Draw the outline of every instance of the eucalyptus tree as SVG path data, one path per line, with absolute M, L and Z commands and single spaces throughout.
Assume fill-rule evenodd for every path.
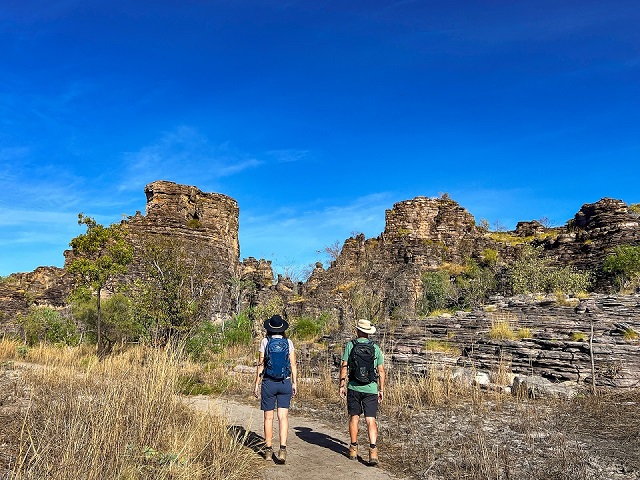
M 105 353 L 106 348 L 102 332 L 101 296 L 106 286 L 117 277 L 123 275 L 127 272 L 128 266 L 133 260 L 133 247 L 127 238 L 128 233 L 126 223 L 115 223 L 107 227 L 98 223 L 92 218 L 81 213 L 78 216 L 78 225 L 86 225 L 86 232 L 72 239 L 70 243 L 72 250 L 72 257 L 66 268 L 70 272 L 76 275 L 78 280 L 77 288 L 88 288 L 96 299 L 97 316 L 96 325 L 97 351 L 100 356 Z

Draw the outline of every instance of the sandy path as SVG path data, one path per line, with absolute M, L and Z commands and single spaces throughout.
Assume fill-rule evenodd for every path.
M 289 424 L 289 436 L 287 450 L 287 460 L 285 466 L 269 462 L 264 474 L 264 479 L 269 480 L 281 479 L 285 480 L 296 479 L 313 480 L 317 479 L 352 480 L 358 477 L 370 480 L 392 480 L 397 478 L 384 470 L 383 461 L 379 467 L 371 467 L 360 461 L 350 461 L 345 454 L 347 444 L 346 427 L 342 430 L 338 430 L 308 418 L 290 415 Z M 242 404 L 229 399 L 204 396 L 196 396 L 185 399 L 186 403 L 198 410 L 223 414 L 228 420 L 230 427 L 241 433 L 246 433 L 249 440 L 261 441 L 263 437 L 262 413 L 258 408 Z M 278 442 L 277 418 L 274 422 L 274 447 Z M 366 451 L 365 458 L 369 455 Z

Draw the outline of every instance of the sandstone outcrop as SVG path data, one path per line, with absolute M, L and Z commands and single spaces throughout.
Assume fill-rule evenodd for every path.
M 468 367 L 480 371 L 494 372 L 504 367 L 517 374 L 540 376 L 554 382 L 569 382 L 591 385 L 594 371 L 596 385 L 623 388 L 640 386 L 640 295 L 618 296 L 594 295 L 588 299 L 560 301 L 554 298 L 517 297 L 496 299 L 495 304 L 471 311 L 422 319 L 412 318 L 390 328 L 382 323 L 377 338 L 385 338 L 387 351 L 395 368 L 408 368 L 415 373 L 428 372 L 434 363 Z M 498 323 L 507 325 L 514 332 L 527 332 L 523 338 L 492 338 L 492 330 Z M 592 372 L 590 339 L 592 325 L 594 370 Z
M 238 224 L 239 210 L 237 202 L 226 195 L 202 192 L 197 187 L 156 180 L 145 187 L 147 203 L 145 216 L 138 212 L 126 220 L 137 255 L 127 278 L 143 276 L 141 253 L 148 239 L 180 243 L 192 255 L 206 257 L 209 287 L 217 289 L 219 301 L 211 313 L 212 318 L 227 318 L 239 309 L 266 303 L 279 296 L 285 305 L 285 313 L 291 316 L 330 314 L 338 319 L 346 334 L 358 315 L 391 321 L 380 329 L 394 325 L 392 350 L 395 362 L 416 365 L 424 364 L 423 346 L 426 336 L 442 339 L 444 334 L 462 353 L 454 362 L 479 368 L 492 367 L 497 359 L 507 355 L 514 371 L 525 374 L 534 372 L 548 379 L 582 381 L 591 375 L 586 358 L 591 352 L 583 342 L 566 337 L 572 332 L 583 332 L 594 319 L 594 349 L 600 370 L 596 375 L 600 383 L 608 379 L 617 386 L 633 383 L 640 367 L 632 356 L 637 354 L 637 345 L 619 334 L 622 324 L 637 332 L 638 305 L 632 300 L 598 299 L 596 314 L 582 304 L 579 309 L 549 302 L 541 303 L 528 299 L 521 304 L 514 299 L 495 305 L 498 312 L 516 319 L 519 325 L 534 330 L 534 336 L 516 341 L 493 340 L 484 336 L 495 314 L 479 309 L 449 317 L 419 318 L 416 306 L 423 293 L 421 277 L 425 272 L 445 269 L 453 272 L 469 258 L 481 262 L 488 251 L 493 251 L 504 267 L 513 261 L 524 243 L 543 247 L 545 255 L 559 265 L 570 265 L 597 273 L 596 291 L 605 292 L 611 288 L 611 279 L 601 271 L 602 260 L 618 245 L 640 245 L 640 218 L 623 201 L 606 198 L 592 204 L 585 204 L 564 227 L 548 228 L 539 221 L 520 221 L 513 232 L 491 232 L 477 224 L 472 214 L 446 195 L 438 198 L 419 197 L 397 203 L 385 213 L 385 230 L 373 239 L 361 234 L 345 240 L 340 253 L 327 270 L 318 262 L 307 282 L 296 284 L 280 274 L 275 280 L 271 261 L 250 257 L 240 262 L 239 255 Z M 31 273 L 11 275 L 0 283 L 0 320 L 3 331 L 15 330 L 15 318 L 34 304 L 62 308 L 72 287 L 72 279 L 61 269 L 42 267 Z M 607 355 L 611 360 L 610 369 L 604 359 Z
M 17 332 L 17 326 L 16 321 L 19 315 L 23 315 L 28 312 L 30 306 L 46 306 L 56 308 L 62 308 L 66 305 L 68 295 L 71 291 L 72 279 L 64 270 L 56 267 L 39 267 L 32 272 L 12 274 L 0 282 L 0 332 L 13 333 Z

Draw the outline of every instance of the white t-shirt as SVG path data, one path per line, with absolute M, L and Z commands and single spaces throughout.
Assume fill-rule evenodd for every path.
M 259 351 L 262 354 L 266 353 L 265 352 L 266 346 L 268 341 L 268 337 L 264 337 L 266 338 L 263 338 L 260 344 Z M 288 340 L 289 352 L 293 352 L 294 351 L 294 347 L 292 342 L 290 339 L 286 339 Z M 271 338 L 283 338 L 283 336 L 281 335 L 277 335 L 273 334 Z

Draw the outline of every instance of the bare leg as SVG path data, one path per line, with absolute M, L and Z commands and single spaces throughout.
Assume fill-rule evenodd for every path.
M 273 427 L 274 413 L 273 409 L 269 411 L 264 411 L 264 429 L 265 443 L 266 447 L 271 447 L 272 445 Z
M 372 444 L 376 444 L 377 442 L 378 431 L 376 419 L 375 417 L 365 417 L 366 423 L 367 423 L 368 431 L 369 443 Z
M 360 419 L 359 415 L 354 415 L 350 417 L 349 428 L 349 432 L 352 445 L 353 443 L 357 443 L 358 436 L 358 432 L 359 420 Z
M 286 446 L 287 442 L 288 434 L 288 408 L 278 408 L 277 411 L 279 426 L 279 431 L 280 445 Z M 273 418 L 273 411 L 272 413 L 272 420 Z

